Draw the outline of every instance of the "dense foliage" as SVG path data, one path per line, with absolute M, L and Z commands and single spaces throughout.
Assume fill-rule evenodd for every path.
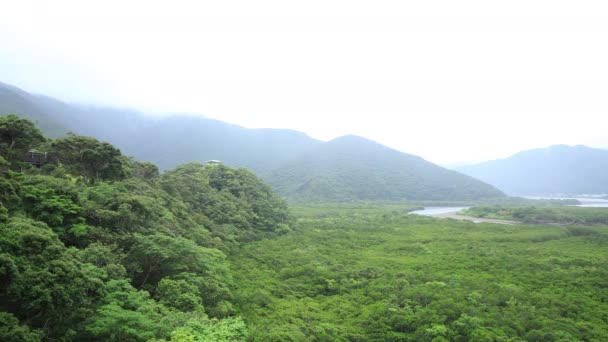
M 2 157 L 6 160 L 11 161 L 20 160 L 28 151 L 31 146 L 35 146 L 41 144 L 45 140 L 41 132 L 37 129 L 33 123 L 27 120 L 24 120 L 13 114 L 8 116 L 0 117 L 0 148 L 2 152 Z
M 400 152 L 363 138 L 354 136 L 346 136 L 328 142 L 305 154 L 296 157 L 290 162 L 274 171 L 266 178 L 279 194 L 296 201 L 316 201 L 389 200 L 433 200 L 437 201 L 472 200 L 505 197 L 500 191 L 487 184 L 457 172 L 445 169 L 416 156 Z
M 513 220 L 529 223 L 554 223 L 572 225 L 608 225 L 608 208 L 604 208 L 561 206 L 546 206 L 542 207 L 530 206 L 507 207 L 503 206 L 478 206 L 464 210 L 462 214 L 483 218 Z
M 608 227 L 571 227 L 480 224 L 407 215 L 391 209 L 383 213 L 376 209 L 365 211 L 344 208 L 340 214 L 333 208 L 325 215 L 308 207 L 296 211 L 310 214 L 299 220 L 299 230 L 277 238 L 258 241 L 245 246 L 231 258 L 238 289 L 235 294 L 254 341 L 604 341 L 608 339 L 608 292 L 605 287 L 608 276 Z
M 234 292 L 236 288 L 225 254 L 243 242 L 288 232 L 290 220 L 285 203 L 274 195 L 267 186 L 249 171 L 221 166 L 185 165 L 160 176 L 155 166 L 125 157 L 113 146 L 88 137 L 72 136 L 47 143 L 31 122 L 12 116 L 0 117 L 0 133 L 20 126 L 21 134 L 0 134 L 0 154 L 7 157 L 0 171 L 0 341 L 71 340 L 170 341 L 221 341 L 246 339 L 247 330 L 235 307 Z M 47 150 L 50 162 L 39 169 L 24 163 L 14 151 L 19 148 L 22 153 L 33 147 Z
M 298 220 L 292 218 L 284 201 L 274 195 L 269 187 L 249 171 L 218 165 L 186 164 L 161 174 L 156 166 L 126 157 L 114 146 L 92 138 L 73 135 L 49 142 L 32 123 L 14 116 L 0 117 L 0 341 L 149 341 L 153 342 L 234 341 L 599 341 L 608 340 L 608 226 L 541 226 L 476 224 L 408 215 L 418 204 L 360 202 L 304 205 L 293 208 Z M 564 223 L 606 224 L 604 209 L 544 207 L 488 209 L 488 215 L 520 215 L 543 223 L 548 216 Z M 23 162 L 22 154 L 33 148 L 49 153 L 47 163 L 39 169 Z M 526 203 L 521 199 L 496 199 L 497 203 Z

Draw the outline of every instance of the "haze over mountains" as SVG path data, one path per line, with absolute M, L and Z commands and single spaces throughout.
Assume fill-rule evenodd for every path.
M 192 161 L 203 162 L 210 159 L 219 159 L 231 165 L 250 168 L 258 173 L 271 169 L 288 158 L 321 143 L 300 132 L 283 129 L 248 129 L 216 120 L 190 115 L 178 115 L 161 118 L 149 117 L 135 110 L 87 106 L 70 104 L 45 96 L 30 94 L 17 88 L 0 83 L 0 114 L 14 113 L 37 122 L 39 127 L 49 136 L 55 138 L 70 132 L 94 137 L 118 146 L 124 153 L 155 164 L 164 170 Z
M 126 154 L 153 163 L 166 170 L 191 161 L 203 162 L 210 159 L 218 159 L 230 165 L 250 168 L 266 180 L 284 197 L 307 200 L 401 200 L 405 199 L 452 200 L 469 200 L 504 196 L 500 191 L 471 177 L 437 166 L 419 157 L 400 152 L 363 138 L 351 136 L 344 137 L 325 143 L 312 138 L 301 132 L 284 129 L 250 129 L 198 116 L 179 115 L 162 118 L 153 118 L 133 110 L 93 107 L 69 104 L 44 96 L 31 94 L 10 85 L 0 84 L 0 114 L 13 113 L 34 120 L 45 133 L 52 137 L 58 137 L 70 132 L 91 136 L 114 144 Z
M 581 146 L 556 145 L 548 148 L 523 151 L 508 158 L 453 168 L 458 172 L 447 170 L 416 156 L 400 152 L 366 139 L 353 136 L 345 136 L 326 143 L 312 138 L 301 132 L 285 129 L 249 129 L 212 119 L 191 115 L 175 115 L 161 118 L 149 116 L 134 110 L 69 104 L 47 96 L 31 94 L 11 85 L 0 83 L 0 114 L 15 113 L 35 121 L 47 135 L 54 138 L 73 132 L 110 142 L 118 147 L 126 154 L 153 163 L 166 170 L 191 161 L 203 162 L 210 159 L 218 159 L 230 165 L 250 168 L 266 180 L 283 196 L 294 199 L 309 200 L 391 199 L 465 200 L 501 196 L 500 190 L 510 195 L 539 195 L 608 193 L 608 151 Z
M 509 195 L 566 195 L 589 194 L 608 194 L 608 150 L 592 148 L 580 145 L 576 146 L 555 145 L 550 147 L 524 151 L 507 158 L 455 168 L 459 171 L 493 185 Z

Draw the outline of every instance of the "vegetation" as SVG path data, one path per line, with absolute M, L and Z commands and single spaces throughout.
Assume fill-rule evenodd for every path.
M 391 214 L 408 213 L 412 211 L 424 209 L 422 206 L 406 202 L 390 202 L 386 203 L 378 202 L 361 202 L 357 203 L 303 203 L 292 207 L 291 211 L 296 217 L 303 218 L 347 217 L 362 216 L 373 214 L 377 215 L 386 214 Z
M 0 148 L 2 151 L 2 156 L 5 160 L 12 161 L 21 160 L 31 146 L 35 146 L 41 144 L 45 140 L 41 132 L 37 129 L 33 123 L 27 120 L 24 120 L 15 115 L 7 115 L 9 116 L 0 117 Z
M 88 137 L 72 136 L 47 143 L 37 128 L 28 121 L 14 116 L 0 117 L 0 155 L 5 156 L 0 173 L 0 341 L 72 340 L 79 341 L 104 340 L 135 341 L 229 341 L 246 339 L 247 330 L 235 307 L 234 294 L 235 286 L 226 255 L 243 242 L 288 232 L 291 220 L 285 203 L 273 194 L 268 187 L 249 171 L 222 166 L 184 165 L 160 176 L 155 166 L 125 157 L 113 146 Z M 23 154 L 33 147 L 46 150 L 51 157 L 48 164 L 39 169 L 22 162 Z
M 125 153 L 141 160 L 154 163 L 163 171 L 194 161 L 203 162 L 207 160 L 216 159 L 233 166 L 250 168 L 261 176 L 282 164 L 294 156 L 323 143 L 300 132 L 284 129 L 250 129 L 199 116 L 175 115 L 163 118 L 153 118 L 143 113 L 123 108 L 95 107 L 70 104 L 45 96 L 35 95 L 0 82 L 0 113 L 15 113 L 19 116 L 37 122 L 42 131 L 49 137 L 60 138 L 71 132 L 109 142 Z
M 500 191 L 480 181 L 453 171 L 442 168 L 414 155 L 405 154 L 360 137 L 348 136 L 330 141 L 303 155 L 296 157 L 289 163 L 277 169 L 266 178 L 279 194 L 297 202 L 317 202 L 362 200 L 373 201 L 417 200 L 452 201 L 474 200 L 505 197 Z
M 505 196 L 500 191 L 471 177 L 439 167 L 416 156 L 400 152 L 362 138 L 347 136 L 325 143 L 311 138 L 300 132 L 280 129 L 249 129 L 206 118 L 193 116 L 170 116 L 162 119 L 150 117 L 132 110 L 88 107 L 64 103 L 48 97 L 34 95 L 7 85 L 0 84 L 0 111 L 16 112 L 21 116 L 40 122 L 46 134 L 54 138 L 65 137 L 69 131 L 110 142 L 124 152 L 140 160 L 154 163 L 163 171 L 194 161 L 221 160 L 226 164 L 251 169 L 271 185 L 282 197 L 299 202 L 323 202 L 432 200 L 437 201 L 468 201 Z
M 608 227 L 496 225 L 436 219 L 406 214 L 418 206 L 411 203 L 389 202 L 315 203 L 294 207 L 291 215 L 285 202 L 250 171 L 219 165 L 186 164 L 160 174 L 157 166 L 124 156 L 116 147 L 92 138 L 73 135 L 48 141 L 31 122 L 14 116 L 0 117 L 0 341 L 145 341 L 156 342 L 233 341 L 598 341 L 608 340 Z M 23 162 L 22 153 L 34 148 L 48 153 L 47 164 L 37 168 Z M 581 220 L 599 213 L 575 208 L 537 207 L 540 213 L 555 211 Z
M 489 206 L 480 206 L 467 209 L 461 213 L 466 215 L 483 218 L 513 220 L 529 223 L 542 224 L 555 223 L 571 225 L 608 225 L 608 208 L 576 207 L 563 206 L 559 207 L 552 206 L 538 207 L 533 206 L 517 207 Z
M 396 212 L 366 212 L 350 216 L 348 208 L 340 215 L 331 207 L 325 216 L 318 212 L 299 219 L 297 231 L 275 238 L 257 241 L 246 245 L 230 257 L 238 289 L 235 294 L 250 332 L 250 339 L 256 341 L 602 341 L 608 339 L 608 293 L 605 289 L 605 280 L 608 276 L 608 227 L 581 228 L 501 225 L 441 220 Z M 309 208 L 296 208 L 296 212 L 308 212 Z

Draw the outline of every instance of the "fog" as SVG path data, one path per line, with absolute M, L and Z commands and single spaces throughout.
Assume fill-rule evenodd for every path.
M 21 1 L 4 3 L 0 15 L 0 81 L 69 101 L 135 108 L 153 114 L 179 112 L 195 113 L 252 128 L 263 127 L 296 129 L 325 141 L 346 134 L 357 134 L 437 163 L 451 164 L 500 158 L 525 149 L 560 144 L 583 144 L 595 147 L 608 147 L 605 131 L 608 114 L 608 44 L 608 5 L 603 1 L 512 1 L 503 3 L 483 1 L 433 1 L 421 3 L 342 1 L 308 1 L 299 5 L 278 1 L 232 1 L 216 4 L 195 2 L 136 2 Z

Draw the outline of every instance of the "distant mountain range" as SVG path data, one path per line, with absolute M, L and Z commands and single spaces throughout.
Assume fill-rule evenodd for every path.
M 248 129 L 216 120 L 192 115 L 176 115 L 163 118 L 155 118 L 133 110 L 70 104 L 45 96 L 31 94 L 12 86 L 0 83 L 0 114 L 14 113 L 37 122 L 47 136 L 55 138 L 72 132 L 110 142 L 120 148 L 125 154 L 134 156 L 141 160 L 152 162 L 164 170 L 192 161 L 203 161 L 211 159 L 219 159 L 231 165 L 248 168 L 262 173 L 274 168 L 294 155 L 319 145 L 321 141 L 313 139 L 301 132 L 283 129 Z
M 490 161 L 468 166 L 462 166 L 454 169 L 493 185 L 509 195 L 550 195 L 563 194 L 567 195 L 586 194 L 608 194 L 608 150 L 592 148 L 580 145 L 576 146 L 555 145 L 550 147 L 530 150 L 518 153 L 508 158 Z
M 155 164 L 164 170 L 192 161 L 220 160 L 233 166 L 250 168 L 267 181 L 284 197 L 302 200 L 401 200 L 405 199 L 430 200 L 469 200 L 505 196 L 501 192 L 489 185 L 465 175 L 438 166 L 413 155 L 400 152 L 366 139 L 352 136 L 342 137 L 326 143 L 312 138 L 301 132 L 283 129 L 250 129 L 199 116 L 175 115 L 162 118 L 154 118 L 133 110 L 86 106 L 66 103 L 46 96 L 31 94 L 10 85 L 0 83 L 0 114 L 14 113 L 37 122 L 40 128 L 50 137 L 59 137 L 69 132 L 90 136 L 114 144 L 126 154 Z

